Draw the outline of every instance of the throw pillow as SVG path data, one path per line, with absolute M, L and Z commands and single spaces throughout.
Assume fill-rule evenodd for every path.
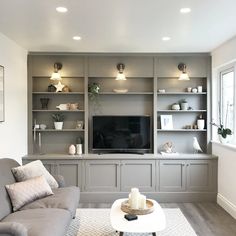
M 13 209 L 13 211 L 16 211 L 22 207 L 26 204 L 31 202 L 37 199 L 53 194 L 52 190 L 46 180 L 44 176 L 38 176 L 40 177 L 35 177 L 29 180 L 8 185 L 5 186 L 6 188 L 12 203 Z
M 40 160 L 36 160 L 25 165 L 14 168 L 12 168 L 12 171 L 15 177 L 18 182 L 24 181 L 32 178 L 35 177 L 43 175 L 46 179 L 51 188 L 57 188 L 59 187 L 57 182 L 53 176 L 49 173 Z

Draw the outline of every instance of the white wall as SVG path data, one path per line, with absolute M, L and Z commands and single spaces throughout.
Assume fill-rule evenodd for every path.
M 4 82 L 5 84 L 5 122 L 0 122 L 0 158 L 4 158 L 6 157 L 15 159 L 21 163 L 21 157 L 27 153 L 27 51 L 5 36 L 0 33 L 0 65 L 4 66 L 5 74 Z
M 212 144 L 212 152 L 219 157 L 218 166 L 218 191 L 217 202 L 236 219 L 236 157 L 236 147 L 231 147 L 228 145 L 224 145 L 214 142 Z M 214 99 L 217 97 L 219 98 L 218 89 L 218 82 L 217 71 L 221 68 L 223 68 L 232 63 L 236 61 L 236 37 L 235 37 L 219 47 L 212 52 L 212 102 L 213 100 L 212 109 L 212 118 L 217 117 L 218 109 L 218 99 Z M 216 134 L 216 129 L 213 129 L 213 138 L 218 136 Z

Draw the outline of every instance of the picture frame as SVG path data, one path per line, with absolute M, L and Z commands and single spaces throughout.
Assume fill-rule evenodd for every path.
M 161 123 L 161 129 L 166 130 L 172 130 L 173 128 L 173 120 L 172 115 L 160 115 Z
M 0 65 L 0 122 L 4 122 L 5 118 L 5 109 L 4 105 L 5 107 L 4 100 L 4 67 Z

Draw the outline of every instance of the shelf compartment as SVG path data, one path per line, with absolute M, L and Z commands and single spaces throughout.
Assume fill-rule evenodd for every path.
M 33 95 L 54 95 L 52 96 L 57 95 L 84 95 L 84 92 L 47 92 L 39 91 L 37 92 L 32 92 Z
M 123 93 L 111 92 L 107 92 L 103 91 L 105 92 L 100 92 L 99 95 L 152 95 L 155 93 L 151 92 L 129 92 Z
M 207 112 L 207 110 L 157 110 L 158 113 L 196 113 Z
M 37 129 L 36 132 L 83 132 L 86 130 L 82 129 L 84 130 L 74 129 L 64 129 L 60 130 L 52 129 L 47 129 L 43 130 L 41 129 Z M 33 129 L 32 131 L 34 131 Z
M 34 112 L 57 112 L 61 113 L 66 112 L 76 112 L 74 113 L 78 112 L 76 113 L 80 112 L 84 112 L 84 110 L 43 110 L 35 109 L 31 111 Z
M 196 93 L 190 92 L 164 92 L 166 93 L 157 92 L 157 95 L 207 95 L 207 92 Z
M 202 130 L 196 129 L 177 129 L 167 130 L 161 129 L 157 129 L 157 132 L 206 132 L 207 130 L 206 129 Z

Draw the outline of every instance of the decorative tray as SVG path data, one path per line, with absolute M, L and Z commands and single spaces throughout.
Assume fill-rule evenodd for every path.
M 154 210 L 154 205 L 152 201 L 150 200 L 146 200 L 146 207 L 148 208 L 142 209 L 132 209 L 129 204 L 127 199 L 121 203 L 121 210 L 126 213 L 136 215 L 144 215 L 152 213 Z

